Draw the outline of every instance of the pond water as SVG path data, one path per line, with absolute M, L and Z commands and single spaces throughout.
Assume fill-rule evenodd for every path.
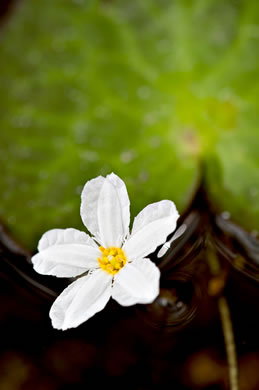
M 114 388 L 135 389 L 167 388 L 171 386 L 178 389 L 227 389 L 227 368 L 224 342 L 217 305 L 217 299 L 223 291 L 228 300 L 232 316 L 241 376 L 241 389 L 256 389 L 259 384 L 258 366 L 259 362 L 258 317 L 258 254 L 259 242 L 229 220 L 226 215 L 213 214 L 211 207 L 200 190 L 189 211 L 181 219 L 177 226 L 186 225 L 185 232 L 176 239 L 163 257 L 157 258 L 158 249 L 151 257 L 161 268 L 161 293 L 153 304 L 124 308 L 110 300 L 106 309 L 78 328 L 62 332 L 52 329 L 48 313 L 53 300 L 70 281 L 37 275 L 33 270 L 30 261 L 31 254 L 19 246 L 2 228 L 0 235 L 0 257 L 1 293 L 0 325 L 1 329 L 0 382 L 4 389 L 82 389 L 89 385 L 98 387 L 104 384 Z M 211 273 L 208 263 L 208 240 L 213 242 L 220 264 L 220 271 L 215 278 Z

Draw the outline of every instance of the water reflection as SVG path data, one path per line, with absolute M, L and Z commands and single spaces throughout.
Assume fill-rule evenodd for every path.
M 94 383 L 98 388 L 104 379 L 109 386 L 135 389 L 167 388 L 169 382 L 180 389 L 208 389 L 213 385 L 215 389 L 227 389 L 224 345 L 217 308 L 217 296 L 224 291 L 228 298 L 232 312 L 238 352 L 241 360 L 242 377 L 246 378 L 248 367 L 257 367 L 259 361 L 258 318 L 258 283 L 258 240 L 223 216 L 212 213 L 204 195 L 200 192 L 189 211 L 181 219 L 178 226 L 180 230 L 171 243 L 170 249 L 161 258 L 161 247 L 152 255 L 152 259 L 158 264 L 161 270 L 161 289 L 159 297 L 150 305 L 139 305 L 128 308 L 120 307 L 115 301 L 110 301 L 106 309 L 78 328 L 64 332 L 57 331 L 51 328 L 48 312 L 52 302 L 68 283 L 66 279 L 42 276 L 33 271 L 30 261 L 30 253 L 20 247 L 1 227 L 0 238 L 0 267 L 1 285 L 0 289 L 1 305 L 0 313 L 2 334 L 0 358 L 4 373 L 0 371 L 0 383 L 5 385 L 4 389 L 57 389 L 75 385 L 81 389 L 88 383 Z M 221 266 L 220 273 L 216 279 L 211 277 L 206 257 L 206 245 L 208 238 L 214 240 Z M 259 383 L 256 375 L 254 381 L 244 389 L 256 389 Z M 17 371 L 17 384 L 13 384 L 11 370 Z

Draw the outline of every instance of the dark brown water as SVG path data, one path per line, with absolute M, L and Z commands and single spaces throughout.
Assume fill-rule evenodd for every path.
M 48 311 L 55 298 L 70 281 L 51 277 L 40 276 L 32 269 L 29 253 L 16 244 L 4 230 L 0 230 L 0 293 L 1 305 L 0 389 L 83 389 L 90 385 L 100 387 L 103 383 L 114 388 L 133 389 L 175 388 L 180 389 L 227 389 L 227 374 L 224 344 L 217 307 L 217 295 L 224 291 L 231 308 L 241 371 L 241 379 L 245 384 L 241 389 L 259 389 L 258 289 L 258 241 L 227 219 L 225 215 L 214 215 L 209 204 L 200 191 L 187 214 L 181 218 L 179 225 L 186 224 L 186 232 L 174 242 L 165 256 L 159 259 L 153 253 L 152 258 L 159 266 L 162 274 L 160 295 L 153 304 L 123 308 L 111 300 L 103 311 L 76 329 L 61 332 L 51 328 Z M 221 270 L 210 296 L 211 278 L 207 261 L 207 240 L 213 240 L 221 265 Z

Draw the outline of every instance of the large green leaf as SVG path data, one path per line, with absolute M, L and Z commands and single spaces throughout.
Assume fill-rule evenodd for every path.
M 148 203 L 166 198 L 174 200 L 181 212 L 188 206 L 203 174 L 201 167 L 205 167 L 205 185 L 216 208 L 230 211 L 233 219 L 250 229 L 259 228 L 259 138 L 257 110 L 258 106 L 258 70 L 259 6 L 257 1 L 192 1 L 152 0 L 114 1 L 66 0 L 37 2 L 32 0 L 21 0 L 3 30 L 0 48 L 1 117 L 0 152 L 1 171 L 0 190 L 0 206 L 2 219 L 7 222 L 15 236 L 32 249 L 42 232 L 50 228 L 71 226 L 82 228 L 79 215 L 80 193 L 83 185 L 88 179 L 114 171 L 125 180 L 130 194 L 133 216 Z

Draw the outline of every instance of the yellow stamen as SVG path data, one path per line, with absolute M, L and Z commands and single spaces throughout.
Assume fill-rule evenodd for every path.
M 100 267 L 105 271 L 113 275 L 117 273 L 122 268 L 123 268 L 127 261 L 127 259 L 125 255 L 123 250 L 120 248 L 113 247 L 107 248 L 100 246 L 99 249 L 102 253 L 102 257 L 98 258 L 98 262 Z

